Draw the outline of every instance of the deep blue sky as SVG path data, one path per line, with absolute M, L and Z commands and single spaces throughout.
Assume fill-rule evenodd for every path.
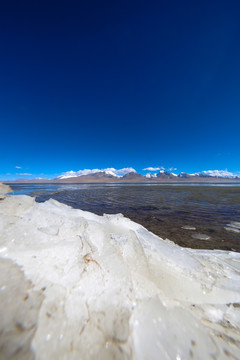
M 119 168 L 131 166 L 140 172 L 144 167 L 153 166 L 175 167 L 180 171 L 192 172 L 213 169 L 226 169 L 234 172 L 240 170 L 240 5 L 240 1 L 170 1 L 123 1 L 43 1 L 10 1 L 1 1 L 0 22 L 0 175 L 1 179 L 21 177 L 18 173 L 30 173 L 37 177 L 41 174 L 54 176 L 68 170 L 112 167 Z

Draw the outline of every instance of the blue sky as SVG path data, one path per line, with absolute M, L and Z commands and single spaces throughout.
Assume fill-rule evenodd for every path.
M 65 171 L 109 167 L 119 168 L 132 167 L 143 173 L 142 169 L 148 167 L 177 168 L 177 172 L 184 171 L 191 173 L 211 169 L 227 169 L 233 172 L 240 171 L 240 148 L 239 144 L 240 124 L 240 51 L 239 43 L 240 33 L 240 2 L 236 1 L 88 1 L 24 1 L 6 1 L 1 4 L 0 21 L 1 38 L 0 80 L 0 179 L 10 179 L 28 176 L 54 177 Z

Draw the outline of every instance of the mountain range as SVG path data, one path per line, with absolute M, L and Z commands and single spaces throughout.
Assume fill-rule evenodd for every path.
M 217 170 L 213 171 L 197 172 L 199 173 L 190 174 L 183 172 L 177 174 L 163 170 L 161 170 L 157 173 L 149 173 L 145 175 L 136 172 L 134 169 L 130 168 L 131 171 L 128 172 L 123 175 L 116 174 L 116 172 L 109 170 L 106 171 L 102 170 L 90 171 L 90 169 L 86 175 L 84 171 L 75 172 L 71 171 L 63 174 L 54 179 L 42 179 L 38 178 L 34 179 L 18 179 L 13 182 L 27 182 L 43 183 L 47 182 L 62 183 L 77 183 L 100 182 L 148 182 L 171 181 L 194 181 L 229 180 L 240 180 L 240 176 L 229 173 L 217 172 Z M 7 181 L 12 182 L 14 181 Z

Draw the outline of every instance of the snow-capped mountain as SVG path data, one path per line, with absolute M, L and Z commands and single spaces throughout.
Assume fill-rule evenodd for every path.
M 144 176 L 148 179 L 154 179 L 152 178 L 162 179 L 178 179 L 176 178 L 184 179 L 188 179 L 201 178 L 213 178 L 240 179 L 240 175 L 232 173 L 227 170 L 210 170 L 193 173 L 189 174 L 185 172 L 180 172 L 178 175 L 172 172 L 164 170 L 161 170 L 157 173 L 148 173 Z M 152 168 L 147 168 L 150 169 Z
M 56 178 L 40 178 L 38 177 L 30 179 L 24 178 L 13 180 L 19 182 L 69 182 L 108 182 L 146 182 L 150 181 L 154 182 L 163 181 L 205 181 L 211 181 L 215 179 L 232 180 L 240 180 L 240 172 L 233 173 L 226 170 L 205 170 L 200 172 L 192 173 L 181 172 L 177 174 L 171 171 L 172 167 L 167 171 L 160 168 L 159 172 L 156 172 L 154 167 L 145 168 L 146 171 L 148 168 L 148 173 L 144 175 L 137 173 L 135 169 L 131 167 L 118 169 L 113 168 L 95 169 L 86 169 L 75 171 L 66 171 Z
M 240 178 L 240 175 L 237 175 L 231 172 L 230 173 L 227 169 L 225 170 L 214 170 L 202 171 L 202 175 L 204 175 L 212 177 L 223 178 Z
M 224 178 L 235 179 L 239 179 L 240 177 L 240 175 L 235 174 L 230 172 L 226 170 L 210 170 L 206 171 L 198 172 L 192 174 L 188 174 L 184 172 L 181 172 L 178 176 L 178 177 L 183 178 L 200 178 Z
M 184 172 L 180 172 L 178 175 L 179 178 L 189 178 L 193 176 L 194 176 L 196 175 L 191 175 Z
M 121 178 L 124 180 L 129 180 L 133 181 L 136 180 L 140 181 L 138 180 L 143 180 L 143 182 L 145 177 L 142 175 L 136 172 L 130 172 L 126 174 Z
M 162 170 L 161 169 L 157 175 L 157 178 L 166 179 L 173 179 L 177 177 L 177 175 L 173 173 L 166 171 Z
M 150 179 L 151 178 L 156 178 L 157 177 L 157 173 L 152 173 L 154 174 L 148 173 L 145 175 L 145 177 Z
M 130 167 L 129 168 L 115 169 L 116 168 L 96 169 L 87 169 L 76 171 L 68 171 L 57 177 L 57 179 L 61 180 L 71 178 L 84 176 L 88 175 L 92 175 L 96 174 L 101 173 L 107 176 L 118 178 L 122 177 L 127 174 L 132 172 L 136 174 L 136 170 Z

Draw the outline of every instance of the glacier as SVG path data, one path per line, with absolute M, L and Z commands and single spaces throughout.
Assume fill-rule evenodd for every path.
M 51 199 L 43 203 L 37 203 L 34 198 L 22 195 L 5 195 L 10 189 L 0 185 L 0 299 L 1 311 L 0 334 L 0 359 L 35 359 L 39 360 L 80 359 L 135 359 L 139 360 L 154 359 L 168 360 L 199 359 L 240 359 L 240 253 L 215 250 L 198 250 L 181 247 L 168 240 L 161 239 L 143 227 L 120 214 L 99 216 L 85 211 L 75 209 Z

